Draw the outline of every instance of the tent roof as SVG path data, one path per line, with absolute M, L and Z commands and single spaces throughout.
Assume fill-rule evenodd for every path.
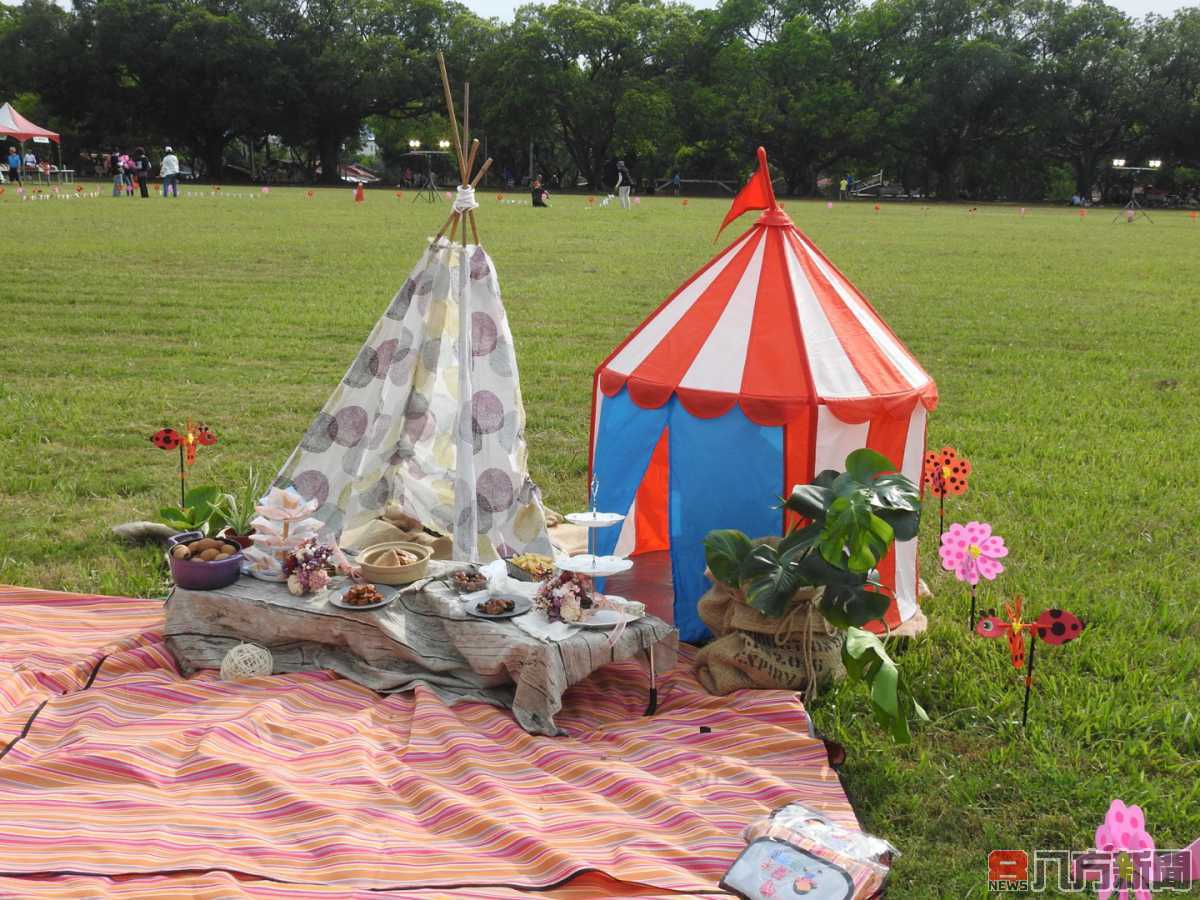
M 782 425 L 825 405 L 842 421 L 860 422 L 882 415 L 907 416 L 919 401 L 932 410 L 937 403 L 937 386 L 868 302 L 776 205 L 669 297 L 597 370 L 599 386 L 610 397 L 627 387 L 632 401 L 645 408 L 661 407 L 673 394 L 695 417 L 710 418 L 726 414 L 736 403 L 751 420 L 764 425 Z
M 37 125 L 24 118 L 11 104 L 6 102 L 0 108 L 0 135 L 11 137 L 23 141 L 36 137 L 44 137 L 59 143 L 60 135 Z

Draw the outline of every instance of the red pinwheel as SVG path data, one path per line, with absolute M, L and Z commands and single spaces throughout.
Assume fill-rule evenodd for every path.
M 1060 645 L 1072 641 L 1084 631 L 1085 623 L 1072 613 L 1055 608 L 1043 611 L 1035 620 L 1023 621 L 1021 617 L 1023 598 L 1018 595 L 1012 604 L 1005 604 L 1005 618 L 1000 617 L 993 611 L 984 614 L 976 625 L 975 632 L 986 638 L 1007 637 L 1013 666 L 1018 669 L 1027 664 L 1022 727 L 1026 725 L 1032 682 L 1032 676 L 1035 648 L 1039 640 L 1052 645 Z M 1026 655 L 1024 632 L 1029 632 L 1031 636 L 1028 651 Z
M 944 533 L 944 499 L 947 494 L 962 495 L 968 490 L 968 478 L 972 470 L 971 464 L 965 457 L 961 457 L 953 447 L 945 446 L 939 451 L 930 451 L 926 453 L 923 470 L 923 483 L 932 495 L 939 498 L 939 534 Z
M 187 475 L 187 468 L 194 464 L 199 445 L 210 446 L 216 443 L 218 439 L 215 433 L 206 425 L 196 423 L 189 419 L 183 434 L 173 428 L 165 427 L 151 435 L 150 440 L 154 445 L 165 451 L 178 449 L 180 457 L 180 472 L 181 508 L 184 504 L 185 490 L 184 485 Z
M 165 451 L 173 450 L 181 444 L 183 439 L 178 432 L 171 428 L 166 427 L 156 432 L 150 439 L 156 446 Z

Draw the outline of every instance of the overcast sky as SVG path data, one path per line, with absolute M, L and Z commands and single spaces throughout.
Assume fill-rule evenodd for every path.
M 1183 6 L 1196 5 L 1195 0 L 1191 2 L 1180 2 L 1180 0 L 1106 0 L 1112 5 L 1122 10 L 1132 17 L 1139 18 L 1151 13 L 1168 16 Z M 511 19 L 517 6 L 526 4 L 530 0 L 461 0 L 470 8 L 482 16 L 500 18 L 507 21 Z M 716 0 L 690 0 L 690 5 L 701 8 L 710 8 L 716 5 Z

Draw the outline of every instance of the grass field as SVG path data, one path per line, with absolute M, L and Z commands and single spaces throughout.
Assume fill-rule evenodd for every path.
M 930 445 L 954 444 L 975 463 L 971 492 L 949 509 L 952 518 L 989 520 L 1012 548 L 1006 575 L 981 592 L 985 605 L 1022 592 L 1035 610 L 1057 603 L 1088 621 L 1081 641 L 1040 654 L 1029 732 L 1019 728 L 1021 689 L 1002 646 L 966 633 L 967 593 L 937 569 L 937 516 L 926 516 L 921 566 L 932 587 L 929 630 L 900 661 L 932 719 L 907 747 L 896 749 L 869 719 L 861 690 L 845 686 L 820 697 L 812 710 L 819 727 L 849 748 L 844 781 L 865 825 L 901 848 L 892 897 L 984 897 L 988 849 L 1086 848 L 1112 797 L 1142 804 L 1159 847 L 1180 846 L 1200 836 L 1200 580 L 1193 566 L 1200 534 L 1200 481 L 1197 470 L 1200 316 L 1200 226 L 1183 214 L 1156 214 L 1154 223 L 1110 224 L 1112 212 L 1033 208 L 1023 219 L 1010 207 L 963 208 L 788 202 L 791 216 L 863 290 L 938 382 L 942 405 L 930 421 Z M 19 202 L 11 190 L 0 198 L 7 248 L 0 298 L 0 582 L 120 594 L 162 596 L 167 582 L 157 551 L 123 549 L 107 533 L 113 523 L 152 516 L 175 496 L 174 459 L 146 441 L 154 429 L 195 415 L 221 435 L 193 470 L 195 483 L 236 483 L 251 463 L 274 473 L 336 383 L 447 210 L 377 191 L 355 206 L 348 191 L 279 190 L 252 200 L 223 198 Z M 534 476 L 555 508 L 578 507 L 584 501 L 590 378 L 594 367 L 666 294 L 710 256 L 725 201 L 646 200 L 631 211 L 588 209 L 582 197 L 561 197 L 546 211 L 489 200 L 478 215 L 485 242 L 497 264 L 519 352 Z

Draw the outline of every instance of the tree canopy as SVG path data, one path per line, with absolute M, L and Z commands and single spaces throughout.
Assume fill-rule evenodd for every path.
M 486 140 L 498 174 L 537 172 L 599 190 L 612 184 L 616 159 L 623 158 L 646 184 L 683 174 L 684 178 L 737 180 L 753 166 L 753 147 L 765 144 L 790 193 L 812 193 L 825 178 L 884 169 L 892 179 L 930 196 L 1036 198 L 1067 190 L 1083 193 L 1120 177 L 1108 164 L 1110 157 L 1165 160 L 1160 178 L 1200 180 L 1200 8 L 1137 22 L 1099 0 L 725 0 L 710 11 L 662 0 L 564 0 L 519 8 L 511 24 L 480 18 L 452 0 L 76 0 L 69 10 L 47 0 L 27 0 L 19 7 L 0 7 L 0 93 L 64 134 L 70 150 L 172 144 L 213 178 L 233 164 L 264 178 L 281 166 L 301 177 L 333 181 L 370 131 L 387 169 L 403 166 L 409 140 L 448 137 L 434 55 L 442 49 L 459 81 L 471 80 L 473 132 Z

